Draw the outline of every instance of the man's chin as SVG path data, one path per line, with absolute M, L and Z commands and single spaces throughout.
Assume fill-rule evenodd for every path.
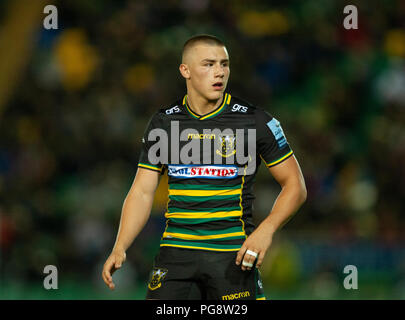
M 215 91 L 209 94 L 207 98 L 209 99 L 207 100 L 213 101 L 217 101 L 217 100 L 222 98 L 224 93 L 224 91 L 220 90 L 222 91 Z

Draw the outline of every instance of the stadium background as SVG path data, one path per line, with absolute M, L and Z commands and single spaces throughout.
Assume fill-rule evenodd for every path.
M 101 0 L 37 1 L 14 0 L 0 2 L 0 229 L 1 262 L 0 299 L 143 299 L 148 276 L 164 225 L 165 179 L 160 184 L 150 221 L 127 253 L 127 262 L 114 277 L 118 287 L 113 293 L 107 289 L 100 276 L 102 266 L 114 243 L 122 204 L 136 172 L 141 135 L 150 116 L 158 109 L 184 94 L 185 84 L 178 71 L 180 49 L 186 38 L 197 33 L 212 33 L 223 39 L 227 45 L 231 60 L 229 91 L 265 108 L 279 119 L 300 163 L 307 183 L 308 199 L 297 215 L 276 235 L 262 269 L 267 297 L 271 299 L 405 299 L 404 203 L 405 193 L 405 1 L 230 1 L 190 0 L 146 1 Z M 262 167 L 256 181 L 255 221 L 260 221 L 271 207 L 280 187 Z M 346 4 L 355 4 L 359 11 L 359 30 L 345 30 L 343 9 Z M 42 25 L 46 3 L 58 7 L 58 30 L 45 30 Z M 44 265 L 58 266 L 59 290 L 44 290 Z M 344 290 L 345 265 L 354 265 L 358 268 L 359 290 Z

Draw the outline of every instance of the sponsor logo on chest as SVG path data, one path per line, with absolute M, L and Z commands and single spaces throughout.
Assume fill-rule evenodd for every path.
M 232 178 L 237 177 L 238 173 L 238 168 L 235 166 L 219 166 L 211 165 L 205 166 L 183 165 L 168 165 L 168 175 L 173 177 L 184 178 L 211 178 L 215 179 Z

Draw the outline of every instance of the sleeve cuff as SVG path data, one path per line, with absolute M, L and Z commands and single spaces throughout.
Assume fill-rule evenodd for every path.
M 287 154 L 276 160 L 269 163 L 267 163 L 262 157 L 262 159 L 267 167 L 269 168 L 274 166 L 282 162 L 287 159 L 292 155 L 293 155 L 293 151 L 291 149 L 291 151 L 287 153 Z
M 161 167 L 153 165 L 141 163 L 138 163 L 138 167 L 140 167 L 146 169 L 147 169 L 158 172 L 162 172 L 162 168 L 164 167 Z

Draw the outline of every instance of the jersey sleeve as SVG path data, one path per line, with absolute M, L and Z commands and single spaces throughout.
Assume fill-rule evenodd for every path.
M 142 146 L 141 153 L 139 158 L 138 167 L 158 172 L 163 173 L 163 164 L 153 159 L 149 154 L 149 150 L 154 142 L 148 139 L 150 132 L 154 129 L 161 128 L 163 129 L 162 125 L 162 121 L 160 116 L 157 112 L 150 120 L 144 132 L 142 139 Z
M 257 145 L 257 152 L 268 168 L 274 166 L 282 162 L 292 156 L 293 152 L 291 149 L 280 123 L 277 119 L 262 109 L 257 109 L 256 117 L 257 129 L 256 133 Z

